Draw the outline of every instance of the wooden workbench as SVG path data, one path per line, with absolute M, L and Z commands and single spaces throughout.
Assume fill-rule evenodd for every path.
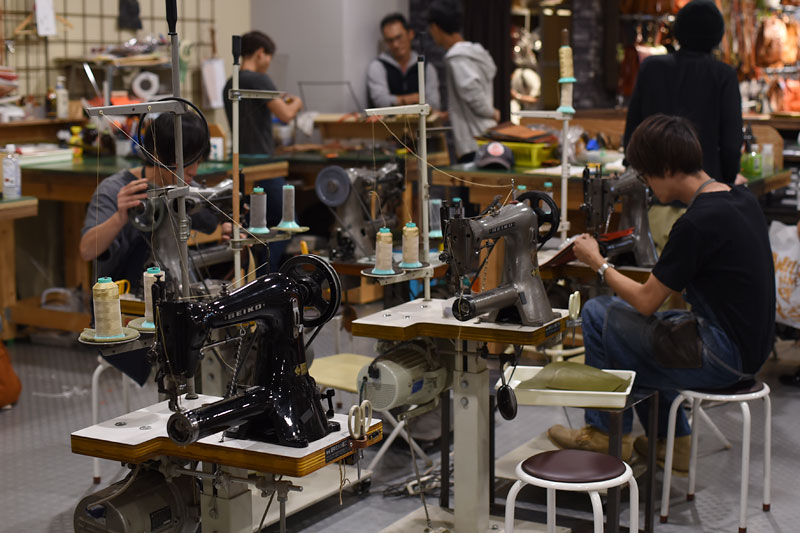
M 233 467 L 295 477 L 305 476 L 331 463 L 340 461 L 354 453 L 347 429 L 347 416 L 335 414 L 334 419 L 343 428 L 313 442 L 307 448 L 295 448 L 251 440 L 226 439 L 222 443 L 220 434 L 214 434 L 188 446 L 177 445 L 169 439 L 166 429 L 167 420 L 173 414 L 168 408 L 168 402 L 164 401 L 75 432 L 71 434 L 71 445 L 73 453 L 134 464 L 138 464 L 159 456 L 176 457 Z M 222 399 L 214 396 L 199 395 L 197 400 L 182 399 L 182 403 L 188 410 Z M 368 435 L 368 445 L 373 445 L 382 439 L 382 421 L 373 419 Z
M 17 302 L 17 292 L 15 260 L 15 243 L 14 220 L 21 218 L 36 216 L 38 212 L 38 199 L 24 196 L 18 199 L 0 201 L 0 309 L 6 311 Z M 6 320 L 2 320 L 2 340 L 14 338 L 15 329 L 13 325 Z M 3 317 L 9 316 L 4 312 Z

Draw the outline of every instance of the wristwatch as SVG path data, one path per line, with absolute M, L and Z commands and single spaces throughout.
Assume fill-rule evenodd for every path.
M 605 273 L 608 268 L 614 268 L 614 265 L 607 262 L 604 262 L 597 270 L 597 274 L 599 275 L 601 282 L 605 282 L 605 278 L 604 277 Z

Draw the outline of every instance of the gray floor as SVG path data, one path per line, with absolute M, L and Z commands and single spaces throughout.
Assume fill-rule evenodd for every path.
M 98 489 L 92 482 L 92 459 L 70 453 L 69 433 L 91 424 L 90 382 L 97 358 L 84 348 L 55 348 L 17 342 L 9 347 L 14 365 L 23 383 L 23 393 L 16 408 L 0 411 L 0 501 L 2 505 L 0 532 L 71 532 L 73 509 L 81 497 Z M 800 363 L 800 350 L 787 343 L 780 344 L 780 359 L 767 362 L 762 374 L 773 390 L 773 428 L 772 513 L 762 513 L 760 500 L 763 450 L 762 409 L 757 403 L 752 406 L 754 424 L 748 532 L 797 532 L 800 521 L 800 500 L 795 484 L 800 477 L 800 464 L 796 452 L 800 434 L 796 408 L 800 411 L 800 389 L 786 389 L 777 383 L 777 376 Z M 685 500 L 686 479 L 674 480 L 670 524 L 655 526 L 662 532 L 709 531 L 736 531 L 739 481 L 740 419 L 738 407 L 724 406 L 710 410 L 711 416 L 735 446 L 729 451 L 720 451 L 713 437 L 701 437 L 697 499 L 689 504 Z M 385 485 L 405 478 L 411 473 L 408 449 L 395 445 L 376 474 L 369 495 L 346 494 L 342 508 L 335 497 L 290 519 L 289 531 L 325 533 L 359 531 L 379 531 L 420 506 L 417 499 L 382 496 Z M 497 418 L 497 455 L 503 454 L 540 433 L 553 424 L 566 422 L 562 409 L 521 407 L 518 418 L 510 422 Z M 111 369 L 102 377 L 101 419 L 122 414 L 122 399 L 119 374 Z M 155 402 L 156 395 L 153 383 L 132 393 L 133 409 Z M 333 353 L 333 336 L 329 326 L 315 342 L 317 358 Z M 103 461 L 103 487 L 121 478 L 126 471 L 115 462 Z M 352 341 L 345 335 L 341 350 L 372 354 L 373 342 L 363 339 Z M 579 410 L 569 410 L 573 425 L 581 422 Z M 375 452 L 367 449 L 367 460 Z

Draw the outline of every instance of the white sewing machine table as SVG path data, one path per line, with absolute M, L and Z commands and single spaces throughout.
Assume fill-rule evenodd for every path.
M 454 487 L 454 512 L 437 525 L 453 526 L 456 533 L 484 533 L 497 530 L 490 525 L 489 470 L 489 426 L 490 422 L 489 375 L 486 360 L 476 355 L 465 355 L 455 358 L 452 378 L 454 414 L 454 475 L 457 482 Z M 553 310 L 559 317 L 539 327 L 483 322 L 477 319 L 462 322 L 451 316 L 444 317 L 443 308 L 451 305 L 452 300 L 432 299 L 428 301 L 419 299 L 355 320 L 352 325 L 353 335 L 392 340 L 407 340 L 422 336 L 482 342 L 496 342 L 520 345 L 537 345 L 566 331 L 567 310 Z M 412 520 L 407 531 L 422 531 L 424 521 L 421 529 Z M 397 524 L 385 531 L 400 531 Z
M 299 478 L 311 475 L 302 481 L 305 489 L 310 484 L 331 483 L 322 493 L 305 490 L 291 493 L 287 507 L 287 516 L 339 491 L 339 479 L 338 468 L 323 468 L 342 460 L 354 453 L 347 429 L 347 416 L 340 414 L 334 414 L 334 421 L 339 422 L 341 429 L 311 443 L 305 448 L 294 448 L 256 441 L 231 439 L 221 440 L 221 433 L 206 437 L 188 446 L 177 445 L 169 439 L 166 429 L 167 421 L 172 414 L 168 407 L 168 402 L 164 401 L 83 429 L 71 434 L 71 445 L 73 453 L 128 463 L 137 464 L 162 456 L 183 458 L 226 467 Z M 256 526 L 266 504 L 259 491 L 253 489 L 252 505 L 246 505 L 249 509 L 248 515 L 252 515 L 251 532 Z M 191 409 L 222 399 L 215 396 L 200 395 L 196 400 L 180 399 L 184 408 Z M 368 446 L 374 445 L 382 439 L 382 421 L 373 419 L 369 431 Z M 265 525 L 277 521 L 277 506 L 272 506 Z M 347 476 L 356 479 L 356 467 L 347 467 Z M 370 474 L 362 471 L 362 481 Z

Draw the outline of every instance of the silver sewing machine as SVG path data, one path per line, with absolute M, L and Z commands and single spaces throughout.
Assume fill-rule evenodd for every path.
M 140 206 L 129 211 L 129 220 L 136 229 L 147 233 L 152 232 L 152 261 L 169 274 L 166 279 L 176 293 L 181 294 L 181 266 L 180 248 L 177 244 L 181 232 L 190 232 L 190 220 L 180 220 L 178 212 L 176 193 L 182 189 L 175 187 L 149 188 L 147 199 L 142 201 Z M 189 217 L 208 207 L 209 203 L 224 213 L 230 213 L 232 204 L 232 179 L 227 179 L 212 187 L 189 187 L 185 196 L 186 212 Z M 228 244 L 219 244 L 199 251 L 193 250 L 189 252 L 190 278 L 192 288 L 199 288 L 203 281 L 197 274 L 200 269 L 232 259 L 234 252 Z
M 516 202 L 501 207 L 491 206 L 483 215 L 473 218 L 464 218 L 463 210 L 444 203 L 442 210 L 445 248 L 441 258 L 448 263 L 460 286 L 460 290 L 452 308 L 455 317 L 463 322 L 489 312 L 489 321 L 503 321 L 520 323 L 527 326 L 539 326 L 555 318 L 539 274 L 537 248 L 555 234 L 558 228 L 559 208 L 548 194 L 539 192 L 529 192 L 519 196 Z M 463 294 L 465 280 L 470 287 L 487 261 L 481 262 L 480 255 L 484 248 L 491 250 L 497 241 L 504 238 L 505 252 L 502 282 L 499 287 L 476 294 Z M 546 223 L 551 224 L 548 231 L 540 233 L 540 228 Z
M 608 233 L 615 206 L 618 202 L 622 201 L 622 211 L 617 230 L 633 229 L 632 233 L 610 241 L 600 242 L 601 253 L 608 258 L 617 258 L 629 252 L 633 254 L 636 267 L 653 267 L 659 258 L 650 231 L 647 213 L 648 205 L 648 189 L 636 176 L 633 170 L 629 169 L 622 174 L 607 178 L 594 173 L 587 167 L 583 174 L 583 184 L 584 202 L 580 207 L 586 214 L 586 231 L 596 236 Z
M 336 223 L 330 239 L 331 260 L 352 261 L 375 256 L 375 235 L 380 228 L 385 226 L 391 228 L 397 226 L 396 208 L 401 204 L 404 187 L 404 177 L 395 162 L 390 162 L 375 170 L 363 168 L 344 168 L 337 166 L 328 166 L 321 170 L 316 179 L 315 188 L 317 196 L 333 213 Z M 380 202 L 374 216 L 370 207 L 373 193 L 378 195 L 376 199 Z

